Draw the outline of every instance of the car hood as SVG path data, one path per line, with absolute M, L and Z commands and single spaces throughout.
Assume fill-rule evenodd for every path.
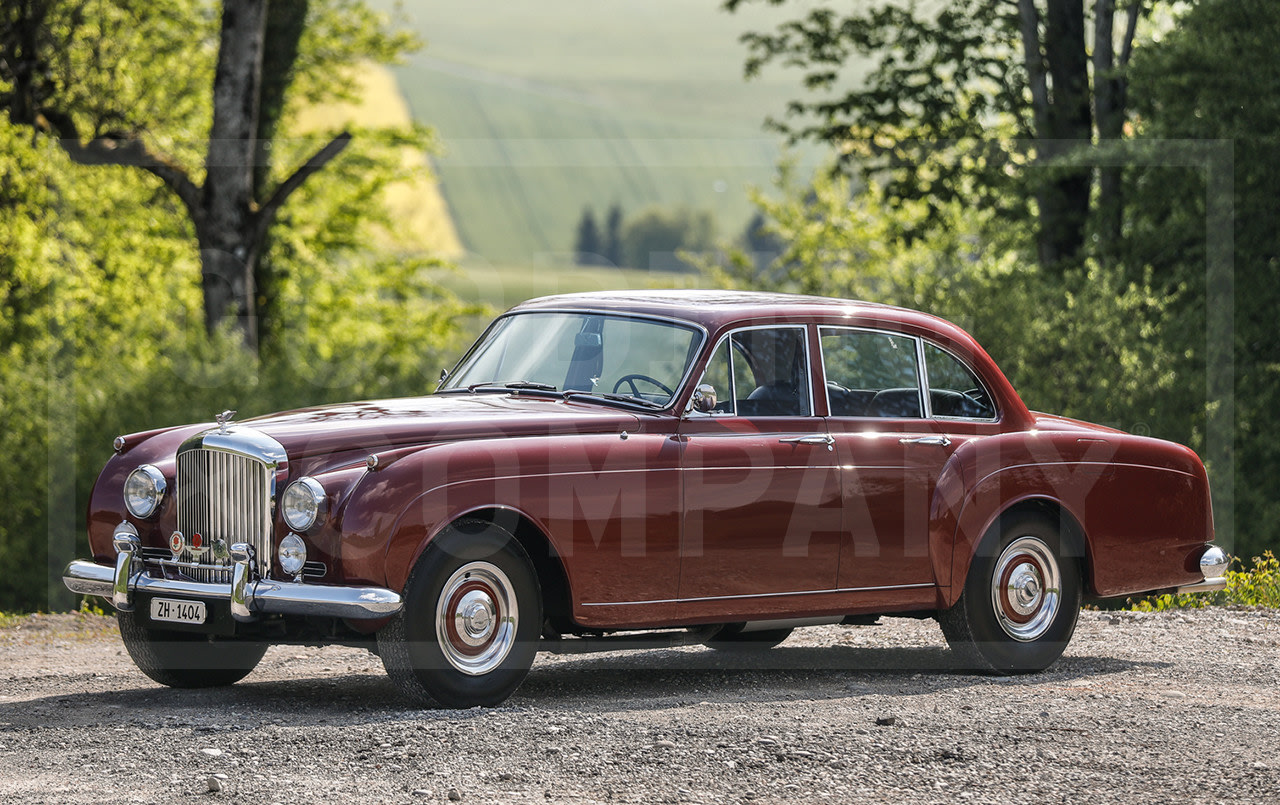
M 443 395 L 347 403 L 303 409 L 244 420 L 235 426 L 257 430 L 280 442 L 291 459 L 356 450 L 369 451 L 442 441 L 507 437 L 614 432 L 637 427 L 639 418 L 631 413 L 598 405 L 529 395 L 491 394 Z

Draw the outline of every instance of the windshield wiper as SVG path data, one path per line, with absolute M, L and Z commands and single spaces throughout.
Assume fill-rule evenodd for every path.
M 553 385 L 529 381 L 515 381 L 504 383 L 500 383 L 496 381 L 487 381 L 469 385 L 465 387 L 456 387 L 442 390 L 436 393 L 457 393 L 461 392 L 472 393 L 498 391 L 540 391 L 558 393 L 558 389 Z
M 566 390 L 563 395 L 565 399 L 582 396 L 639 405 L 649 408 L 656 409 L 666 408 L 665 404 L 655 402 L 644 398 L 628 395 L 613 393 L 598 392 L 575 390 Z

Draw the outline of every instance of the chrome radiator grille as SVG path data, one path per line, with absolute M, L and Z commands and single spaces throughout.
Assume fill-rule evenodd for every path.
M 230 581 L 230 570 L 227 558 L 215 558 L 211 548 L 215 540 L 221 540 L 227 547 L 240 541 L 252 545 L 258 558 L 259 568 L 270 567 L 273 472 L 266 464 L 252 457 L 219 450 L 194 449 L 179 453 L 176 478 L 178 530 L 184 535 L 188 546 L 174 559 L 184 574 L 196 581 L 226 583 Z M 195 534 L 200 534 L 203 551 L 193 552 L 191 546 Z

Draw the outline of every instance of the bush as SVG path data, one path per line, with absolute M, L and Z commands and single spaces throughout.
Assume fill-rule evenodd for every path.
M 1128 608 L 1134 611 L 1164 611 L 1178 609 L 1197 609 L 1212 605 L 1238 605 L 1280 609 L 1280 560 L 1269 550 L 1259 557 L 1254 557 L 1252 567 L 1245 569 L 1239 557 L 1233 557 L 1226 575 L 1228 584 L 1225 590 L 1211 595 L 1203 594 L 1167 594 L 1128 600 Z

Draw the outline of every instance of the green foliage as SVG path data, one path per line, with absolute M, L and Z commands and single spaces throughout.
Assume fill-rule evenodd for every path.
M 369 247 L 371 227 L 393 228 L 383 203 L 386 187 L 408 175 L 402 147 L 430 148 L 433 137 L 424 127 L 359 131 L 348 150 L 290 197 L 270 238 L 271 295 L 264 347 L 258 356 L 246 351 L 230 324 L 211 335 L 204 331 L 199 256 L 187 212 L 154 176 L 133 169 L 74 166 L 54 143 L 34 139 L 11 118 L 0 117 L 0 416 L 0 447 L 7 459 L 0 467 L 0 563 L 11 571 L 0 589 L 0 610 L 53 610 L 73 605 L 58 579 L 68 559 L 83 555 L 84 503 L 115 435 L 209 419 L 215 409 L 236 408 L 242 417 L 341 399 L 420 394 L 432 390 L 438 369 L 462 348 L 469 318 L 483 308 L 460 300 L 437 282 L 449 269 L 427 256 L 383 254 Z M 53 23 L 41 29 L 60 60 L 44 91 L 71 94 L 83 130 L 101 132 L 109 125 L 142 132 L 150 145 L 197 165 L 208 126 L 215 17 L 206 3 L 173 1 L 148 4 L 109 2 L 84 6 L 50 2 Z M 364 58 L 389 59 L 413 42 L 355 0 L 310 0 L 311 26 L 301 45 L 290 103 L 349 94 L 344 70 Z M 286 125 L 271 150 L 276 182 L 317 147 L 314 141 L 291 138 Z
M 821 171 L 808 186 L 797 186 L 784 171 L 780 198 L 755 197 L 766 217 L 765 227 L 786 247 L 762 272 L 748 255 L 733 250 L 722 260 L 700 262 L 719 284 L 886 302 L 934 313 L 964 326 L 983 344 L 1032 408 L 1161 435 L 1184 432 L 1185 422 L 1162 406 L 1163 397 L 1177 381 L 1165 343 L 1164 315 L 1177 293 L 1155 288 L 1148 278 L 1133 279 L 1094 262 L 1065 275 L 1047 275 L 1026 258 L 1030 232 L 990 211 L 973 209 L 957 202 L 939 207 L 922 201 L 891 203 L 877 183 L 855 191 L 849 179 Z M 898 236 L 931 214 L 946 224 L 908 242 Z
M 1233 557 L 1230 568 L 1227 572 L 1227 589 L 1213 594 L 1167 594 L 1128 600 L 1128 608 L 1135 611 L 1153 612 L 1180 609 L 1198 609 L 1211 605 L 1226 605 L 1249 606 L 1280 609 L 1280 560 L 1269 549 L 1260 556 L 1254 556 L 1252 567 L 1245 568 L 1239 557 Z
M 700 252 L 712 249 L 715 244 L 715 219 L 709 211 L 694 211 L 684 206 L 669 210 L 659 207 L 649 207 L 627 220 L 621 230 L 621 254 L 622 264 L 629 267 L 653 270 L 675 270 L 684 266 L 686 262 L 676 253 L 681 251 Z
M 1025 161 L 1023 142 L 1034 135 L 1016 4 L 974 0 L 949 0 L 941 3 L 858 3 L 839 10 L 826 5 L 807 7 L 802 15 L 767 31 L 750 32 L 741 37 L 748 48 L 746 75 L 758 77 L 767 65 L 778 64 L 802 72 L 803 97 L 789 102 L 785 119 L 770 118 L 771 125 L 796 140 L 809 139 L 834 143 L 839 149 L 842 166 L 866 175 L 882 175 L 890 199 L 930 199 L 943 205 L 958 200 L 996 206 L 1011 215 L 1026 216 L 1025 199 L 1007 192 Z M 747 0 L 726 0 L 725 7 L 734 11 L 749 4 Z M 934 222 L 931 208 L 922 208 L 925 217 Z
M 1135 54 L 1132 81 L 1141 155 L 1154 164 L 1131 170 L 1130 210 L 1131 264 L 1151 266 L 1161 282 L 1186 286 L 1188 299 L 1179 314 L 1185 336 L 1171 345 L 1189 356 L 1182 373 L 1188 386 L 1216 383 L 1223 392 L 1209 416 L 1218 418 L 1222 454 L 1218 478 L 1231 471 L 1240 482 L 1235 488 L 1233 551 L 1250 556 L 1280 545 L 1280 446 L 1270 437 L 1280 425 L 1280 342 L 1274 336 L 1275 311 L 1280 308 L 1280 208 L 1274 200 L 1280 177 L 1280 65 L 1274 57 L 1274 42 L 1280 34 L 1280 5 L 1266 0 L 1202 0 L 1178 21 L 1177 29 Z
M 577 228 L 574 246 L 575 263 L 579 265 L 597 265 L 607 262 L 603 255 L 604 245 L 593 210 L 589 206 L 584 209 Z

